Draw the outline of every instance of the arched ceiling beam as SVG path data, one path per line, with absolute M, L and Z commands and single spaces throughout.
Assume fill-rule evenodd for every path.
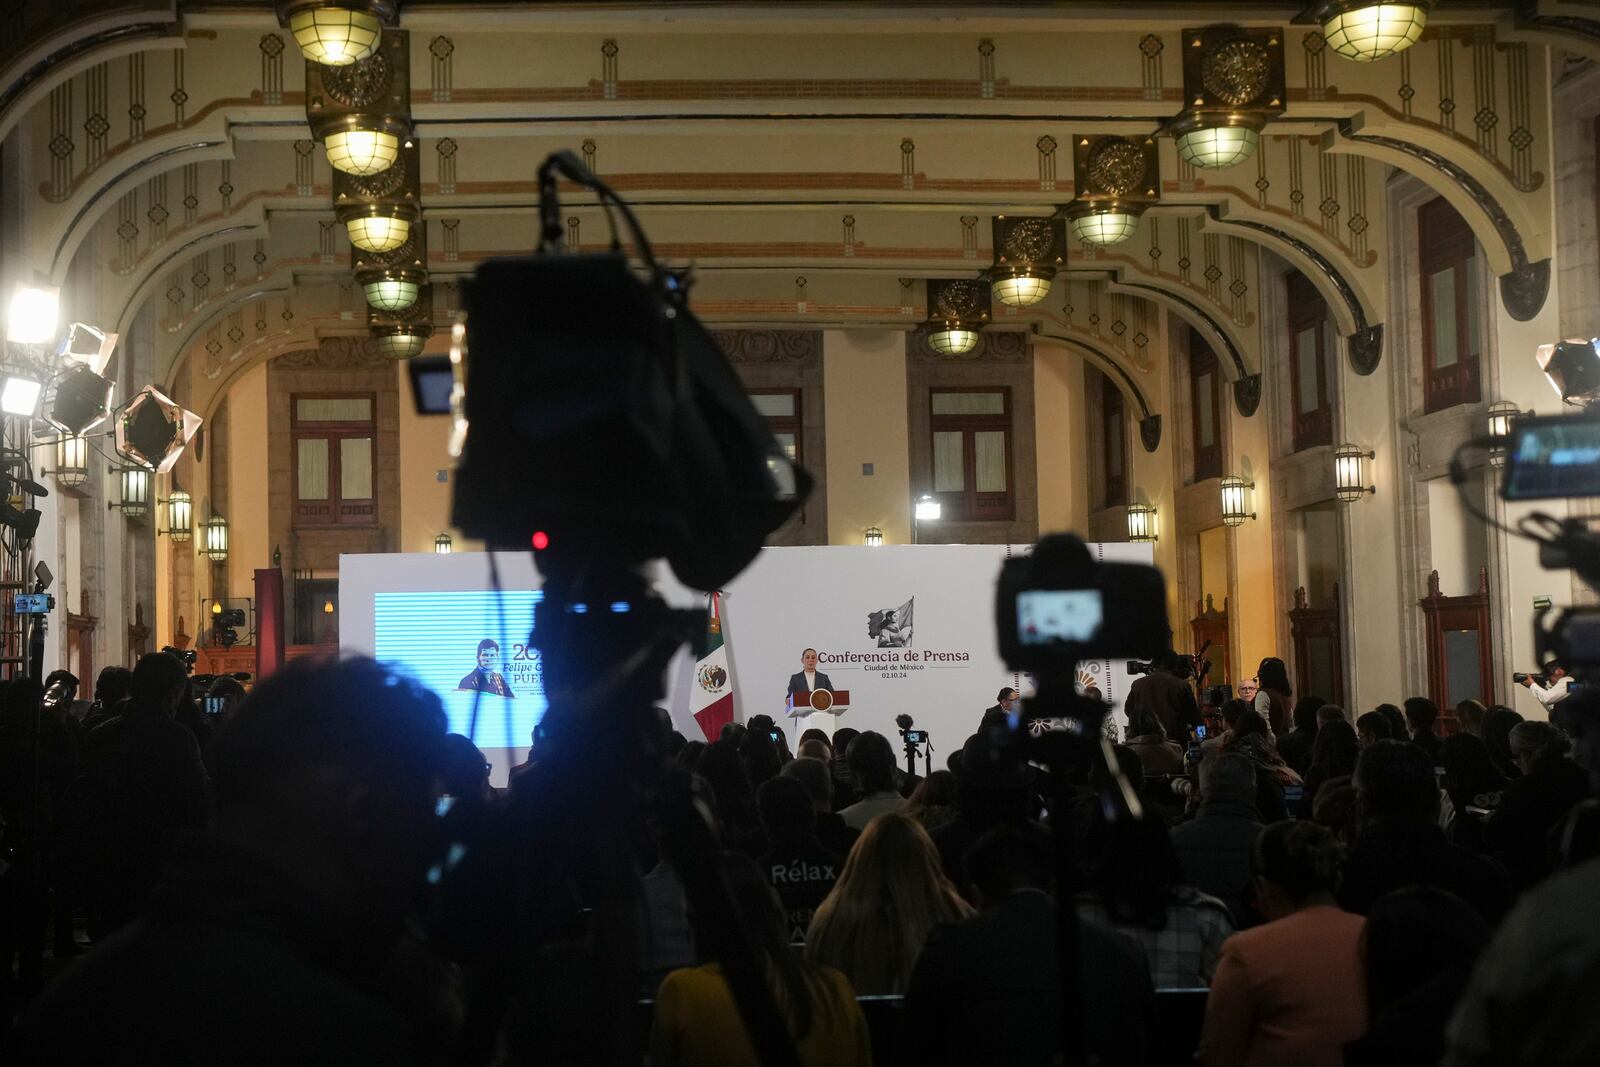
M 107 59 L 146 50 L 183 48 L 183 39 L 169 35 L 178 18 L 170 2 L 167 15 L 149 9 L 112 12 L 62 26 L 0 68 L 0 142 L 13 131 L 18 122 L 55 87 L 69 78 Z
M 152 256 L 131 274 L 132 282 L 115 320 L 115 332 L 125 336 L 144 302 L 151 298 L 161 276 L 173 268 L 181 258 L 200 254 L 251 236 L 265 236 L 268 231 L 263 218 L 218 219 L 211 225 L 197 230 L 183 242 L 158 248 L 160 255 Z
M 1358 289 L 1330 257 L 1312 243 L 1280 226 L 1257 217 L 1251 218 L 1233 214 L 1228 210 L 1233 201 L 1229 199 L 1220 204 L 1207 204 L 1207 216 L 1221 230 L 1239 235 L 1277 253 L 1298 267 L 1323 295 L 1346 339 L 1347 353 L 1352 367 L 1358 374 L 1367 375 L 1375 371 L 1381 358 L 1384 333 L 1384 323 L 1369 321 L 1366 305 Z
M 1446 198 L 1469 223 L 1476 219 L 1481 224 L 1473 227 L 1493 268 L 1499 273 L 1501 299 L 1509 314 L 1518 321 L 1529 321 L 1539 313 L 1548 295 L 1552 264 L 1549 258 L 1531 259 L 1523 236 L 1532 222 L 1526 218 L 1519 198 L 1508 197 L 1490 186 L 1505 184 L 1473 173 L 1450 153 L 1418 140 L 1408 141 L 1390 133 L 1368 132 L 1358 120 L 1348 119 L 1339 121 L 1336 133 L 1329 131 L 1328 151 L 1342 151 L 1374 157 L 1415 175 Z M 1491 238 L 1485 241 L 1484 222 Z

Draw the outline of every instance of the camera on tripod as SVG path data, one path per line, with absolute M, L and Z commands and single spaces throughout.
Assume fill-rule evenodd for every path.
M 1157 663 L 1153 660 L 1129 660 L 1127 663 L 1127 673 L 1135 676 L 1152 674 L 1157 668 Z
M 213 616 L 212 634 L 213 642 L 226 650 L 230 648 L 239 640 L 238 628 L 246 624 L 246 612 L 242 609 L 235 608 L 221 611 Z

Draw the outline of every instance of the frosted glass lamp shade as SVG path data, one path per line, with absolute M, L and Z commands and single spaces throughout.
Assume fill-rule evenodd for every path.
M 402 332 L 386 333 L 374 336 L 373 343 L 382 353 L 396 360 L 406 360 L 421 354 L 428 337 L 426 333 L 407 330 Z
M 1130 504 L 1127 509 L 1127 532 L 1129 542 L 1153 542 L 1157 540 L 1156 527 L 1156 509 L 1151 505 Z
M 980 339 L 978 330 L 957 326 L 947 325 L 931 331 L 927 337 L 927 343 L 934 352 L 943 355 L 959 355 L 971 352 L 978 346 Z
M 174 543 L 186 543 L 191 540 L 193 512 L 192 497 L 187 491 L 175 488 L 168 499 L 168 520 L 169 528 L 167 532 Z
M 346 223 L 347 233 L 352 244 L 359 249 L 371 253 L 385 253 L 401 247 L 406 241 L 410 233 L 411 223 L 407 218 L 391 215 L 364 215 L 349 219 Z M 416 298 L 413 291 L 412 302 Z
M 1118 244 L 1133 236 L 1137 229 L 1139 215 L 1123 211 L 1098 211 L 1073 218 L 1070 224 L 1073 235 L 1078 240 L 1091 245 L 1106 246 Z
M 1365 451 L 1352 444 L 1343 444 L 1334 449 L 1334 486 L 1337 499 L 1346 502 L 1352 502 L 1369 493 L 1375 492 L 1375 487 L 1367 485 L 1366 462 L 1374 457 L 1372 452 Z
M 385 171 L 397 161 L 400 148 L 400 138 L 395 134 L 384 130 L 358 129 L 332 131 L 325 136 L 325 149 L 329 163 L 336 169 L 355 176 L 367 176 Z
M 88 476 L 88 442 L 83 436 L 72 434 L 64 434 L 57 440 L 55 477 L 58 485 L 71 488 L 81 486 L 86 483 Z
M 1326 14 L 1322 23 L 1322 32 L 1327 44 L 1343 57 L 1360 62 L 1376 61 L 1404 50 L 1417 42 L 1426 26 L 1428 12 L 1427 5 L 1418 3 L 1335 3 Z
M 1020 270 L 1002 275 L 993 279 L 991 285 L 992 295 L 1004 305 L 1021 308 L 1033 305 L 1043 300 L 1050 291 L 1052 278 L 1042 273 Z
M 290 16 L 289 28 L 306 60 L 325 66 L 347 66 L 373 54 L 381 40 L 382 25 L 379 19 L 370 13 L 336 6 L 323 6 L 301 9 Z
M 1202 126 L 1182 134 L 1177 139 L 1177 148 L 1182 161 L 1203 169 L 1224 169 L 1242 162 L 1255 152 L 1259 143 L 1259 132 L 1246 126 Z
M 402 311 L 412 306 L 418 298 L 420 287 L 417 282 L 406 278 L 385 277 L 365 284 L 363 288 L 365 297 L 370 306 L 380 311 L 395 312 Z

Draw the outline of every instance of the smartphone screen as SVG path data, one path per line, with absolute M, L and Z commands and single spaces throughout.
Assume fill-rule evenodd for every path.
M 1207 736 L 1207 727 L 1203 724 L 1201 724 L 1196 727 L 1196 736 L 1200 739 L 1204 740 Z

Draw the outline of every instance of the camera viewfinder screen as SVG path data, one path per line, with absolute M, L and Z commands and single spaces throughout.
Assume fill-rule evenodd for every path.
M 1103 619 L 1102 593 L 1097 590 L 1026 590 L 1017 595 L 1018 637 L 1021 644 L 1035 646 L 1056 643 L 1082 643 L 1091 641 L 1098 635 Z
M 1600 495 L 1600 418 L 1569 418 L 1565 419 L 1530 420 L 1515 427 L 1508 449 L 1508 461 L 1501 494 L 1508 500 L 1590 497 Z

